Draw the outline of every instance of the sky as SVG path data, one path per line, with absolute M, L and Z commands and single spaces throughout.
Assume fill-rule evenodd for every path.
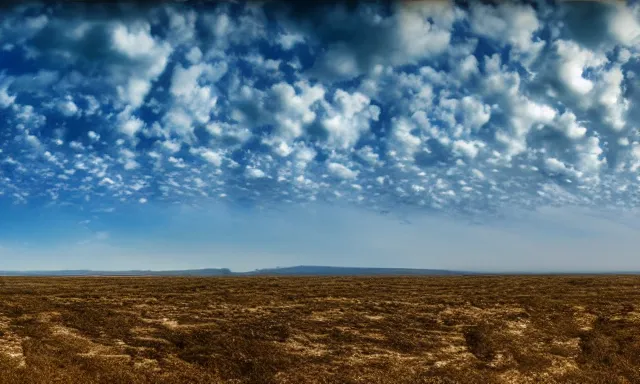
M 640 271 L 640 133 L 640 5 L 620 2 L 501 2 L 497 5 L 438 1 L 323 3 L 310 9 L 286 2 L 246 2 L 167 1 L 155 3 L 22 3 L 0 8 L 0 270 L 87 269 L 175 269 L 219 267 L 240 271 L 279 266 L 310 265 L 429 268 L 486 271 Z

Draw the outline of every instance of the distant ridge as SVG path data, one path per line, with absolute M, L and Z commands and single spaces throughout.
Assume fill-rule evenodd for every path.
M 390 268 L 343 267 L 321 266 L 296 266 L 290 267 L 263 269 L 245 273 L 245 275 L 281 275 L 294 276 L 298 275 L 303 276 L 307 275 L 326 276 L 378 275 L 459 275 L 468 273 L 458 271 L 431 269 Z
M 221 269 L 204 269 L 182 270 L 169 270 L 163 271 L 141 270 L 109 271 L 79 270 L 63 270 L 41 271 L 0 271 L 0 276 L 220 276 L 233 275 L 235 274 L 225 267 Z
M 163 271 L 141 270 L 109 271 L 79 270 L 26 271 L 0 271 L 0 276 L 382 276 L 386 275 L 390 276 L 409 275 L 413 276 L 434 275 L 456 275 L 473 274 L 468 272 L 432 269 L 386 268 L 346 267 L 318 266 L 294 266 L 290 267 L 261 269 L 248 272 L 233 272 L 229 269 L 225 268 L 192 269 L 188 270 L 167 270 Z

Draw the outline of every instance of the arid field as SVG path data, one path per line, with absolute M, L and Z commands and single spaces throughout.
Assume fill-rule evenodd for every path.
M 418 277 L 334 278 L 320 277 L 178 278 L 156 277 L 0 278 L 0 383 L 433 383 L 640 383 L 640 276 L 471 276 L 467 277 Z

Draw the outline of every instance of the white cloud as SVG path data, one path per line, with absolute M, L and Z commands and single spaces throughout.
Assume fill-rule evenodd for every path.
M 169 129 L 169 131 L 177 134 L 183 137 L 187 140 L 193 135 L 193 119 L 191 115 L 187 113 L 184 109 L 178 107 L 168 111 L 164 117 L 165 126 Z
M 150 24 L 141 22 L 129 25 L 116 24 L 111 31 L 111 41 L 115 50 L 125 55 L 131 60 L 140 64 L 142 68 L 134 68 L 124 85 L 118 86 L 118 93 L 121 100 L 135 108 L 139 107 L 143 102 L 151 87 L 151 82 L 157 78 L 164 70 L 167 64 L 169 56 L 172 50 L 168 43 L 156 41 L 150 34 Z
M 133 137 L 143 128 L 144 122 L 136 117 L 130 117 L 120 124 L 120 131 L 126 135 Z
M 317 153 L 314 149 L 307 147 L 303 145 L 300 145 L 296 147 L 294 156 L 296 161 L 296 166 L 301 169 L 306 168 L 309 163 L 317 157 Z
M 179 152 L 182 147 L 181 143 L 177 141 L 171 140 L 167 140 L 163 142 L 162 143 L 162 148 L 173 154 Z
M 379 117 L 380 111 L 379 107 L 370 105 L 370 99 L 366 96 L 358 92 L 350 94 L 340 89 L 335 92 L 334 99 L 334 107 L 330 111 L 327 118 L 322 121 L 322 125 L 329 135 L 329 143 L 333 146 L 343 149 L 349 148 L 354 146 L 358 140 L 361 134 L 369 130 L 371 121 L 377 121 Z
M 358 156 L 365 161 L 371 165 L 376 166 L 382 165 L 382 161 L 380 159 L 378 154 L 369 146 L 364 146 L 357 151 Z
M 98 141 L 100 139 L 100 135 L 93 131 L 89 131 L 88 133 L 87 131 L 87 136 L 93 141 Z
M 597 54 L 586 49 L 581 48 L 576 44 L 570 41 L 558 40 L 554 45 L 559 56 L 558 71 L 558 79 L 571 91 L 580 95 L 584 95 L 591 91 L 594 85 L 592 81 L 583 77 L 585 69 L 603 65 L 606 61 L 606 57 Z
M 482 36 L 485 36 L 511 45 L 519 51 L 524 52 L 533 48 L 538 48 L 532 40 L 533 35 L 541 26 L 535 11 L 528 5 L 505 3 L 500 4 L 496 7 L 489 5 L 485 5 L 478 3 L 474 3 L 471 9 L 471 15 L 470 19 L 472 31 Z
M 220 167 L 222 163 L 222 159 L 223 159 L 222 155 L 218 153 L 208 149 L 204 149 L 200 151 L 200 155 L 203 159 L 217 167 Z
M 71 100 L 68 100 L 61 102 L 57 105 L 59 110 L 64 116 L 69 117 L 76 115 L 79 111 L 79 109 L 75 103 Z
M 274 144 L 273 147 L 273 151 L 278 155 L 282 157 L 286 157 L 290 155 L 291 154 L 293 150 L 286 142 L 282 141 L 281 140 L 278 144 Z
M 299 82 L 295 84 L 295 88 L 287 83 L 281 82 L 272 86 L 269 92 L 269 97 L 273 102 L 273 120 L 277 133 L 285 140 L 290 140 L 301 136 L 304 132 L 304 127 L 313 122 L 316 118 L 316 114 L 311 108 L 313 104 L 324 98 L 325 92 L 324 88 L 320 85 L 311 86 L 305 82 Z
M 358 171 L 352 170 L 341 164 L 332 162 L 327 164 L 327 169 L 335 176 L 344 179 L 355 179 L 358 175 Z
M 119 95 L 122 100 L 128 103 L 132 106 L 137 107 L 143 104 L 145 98 L 151 87 L 150 81 L 144 79 L 136 78 L 130 78 L 125 86 L 118 86 L 117 89 Z
M 476 131 L 483 126 L 490 120 L 491 114 L 491 107 L 483 103 L 475 97 L 471 96 L 466 96 L 461 99 L 460 107 L 462 112 L 464 125 L 473 131 Z
M 245 170 L 245 175 L 247 178 L 254 179 L 258 179 L 266 177 L 266 174 L 261 169 L 249 167 Z
M 288 50 L 292 49 L 295 45 L 299 43 L 303 43 L 305 39 L 302 34 L 290 33 L 285 32 L 285 33 L 278 35 L 277 42 L 283 49 Z
M 193 64 L 197 64 L 201 60 L 203 55 L 201 50 L 197 47 L 193 47 L 186 55 L 185 57 Z
M 571 112 L 567 111 L 558 117 L 556 122 L 555 127 L 561 132 L 568 138 L 573 140 L 575 139 L 579 139 L 585 136 L 587 129 L 584 127 L 579 125 L 576 115 Z
M 195 38 L 198 13 L 194 10 L 182 8 L 176 8 L 168 6 L 163 8 L 163 9 L 167 14 L 169 18 L 169 25 L 168 25 L 170 33 L 168 34 L 167 39 L 172 45 L 185 44 L 189 44 Z
M 471 76 L 475 74 L 479 73 L 479 64 L 477 58 L 473 55 L 469 55 L 458 63 L 457 71 L 459 75 L 463 80 L 467 80 Z
M 640 9 L 636 6 L 633 8 L 619 4 L 615 4 L 614 11 L 609 13 L 607 23 L 609 34 L 619 43 L 624 46 L 633 46 L 637 47 L 640 42 Z
M 2 76 L 0 76 L 0 108 L 6 108 L 10 106 L 15 102 L 16 96 L 14 95 L 10 95 L 8 92 L 9 81 L 6 80 L 8 79 L 2 79 Z
M 471 141 L 457 140 L 453 142 L 453 152 L 461 156 L 464 156 L 470 159 L 474 159 L 477 155 L 480 149 L 484 147 L 484 143 L 476 141 Z
M 391 133 L 393 141 L 397 146 L 393 147 L 407 155 L 413 155 L 418 149 L 422 142 L 420 138 L 414 135 L 412 132 L 415 127 L 408 119 L 402 118 L 393 118 L 392 121 L 392 133 Z
M 630 106 L 630 100 L 623 98 L 623 83 L 624 77 L 620 67 L 615 66 L 602 74 L 602 80 L 595 86 L 598 94 L 597 99 L 600 108 L 604 108 L 604 122 L 613 130 L 618 132 L 624 129 L 626 125 L 626 114 Z
M 179 65 L 175 67 L 171 81 L 170 92 L 174 99 L 173 107 L 165 114 L 165 119 L 170 129 L 184 136 L 189 136 L 192 132 L 193 128 L 192 123 L 206 124 L 210 121 L 212 112 L 216 106 L 218 98 L 217 93 L 213 85 L 218 80 L 225 74 L 227 70 L 226 65 L 213 65 L 200 63 L 187 68 L 185 68 Z M 209 85 L 200 85 L 201 82 L 207 81 Z
M 326 51 L 319 56 L 314 68 L 315 72 L 326 79 L 351 78 L 363 73 L 369 73 L 378 65 L 391 65 L 396 66 L 415 63 L 422 59 L 439 56 L 449 47 L 453 22 L 463 16 L 461 12 L 446 2 L 436 2 L 426 3 L 419 3 L 396 4 L 392 15 L 386 18 L 376 12 L 372 12 L 370 7 L 363 6 L 354 14 L 336 10 L 320 16 L 315 30 L 304 30 L 310 34 L 316 34 L 328 44 Z M 338 30 L 342 37 L 336 38 Z
M 35 136 L 26 132 L 24 138 L 25 142 L 30 145 L 36 148 L 40 148 L 41 146 L 42 145 L 40 140 Z

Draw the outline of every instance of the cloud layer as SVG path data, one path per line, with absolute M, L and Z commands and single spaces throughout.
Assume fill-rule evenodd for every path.
M 640 7 L 607 3 L 569 3 L 556 6 L 507 3 L 495 6 L 476 3 L 464 8 L 443 2 L 412 2 L 387 5 L 363 4 L 353 7 L 330 4 L 308 11 L 277 5 L 243 4 L 193 5 L 164 3 L 153 7 L 80 5 L 22 5 L 1 10 L 0 23 L 0 198 L 22 204 L 68 204 L 103 209 L 121 203 L 224 201 L 262 205 L 339 201 L 381 211 L 405 208 L 442 211 L 453 214 L 494 214 L 507 207 L 531 208 L 552 205 L 638 207 L 640 140 L 637 129 L 640 118 Z

